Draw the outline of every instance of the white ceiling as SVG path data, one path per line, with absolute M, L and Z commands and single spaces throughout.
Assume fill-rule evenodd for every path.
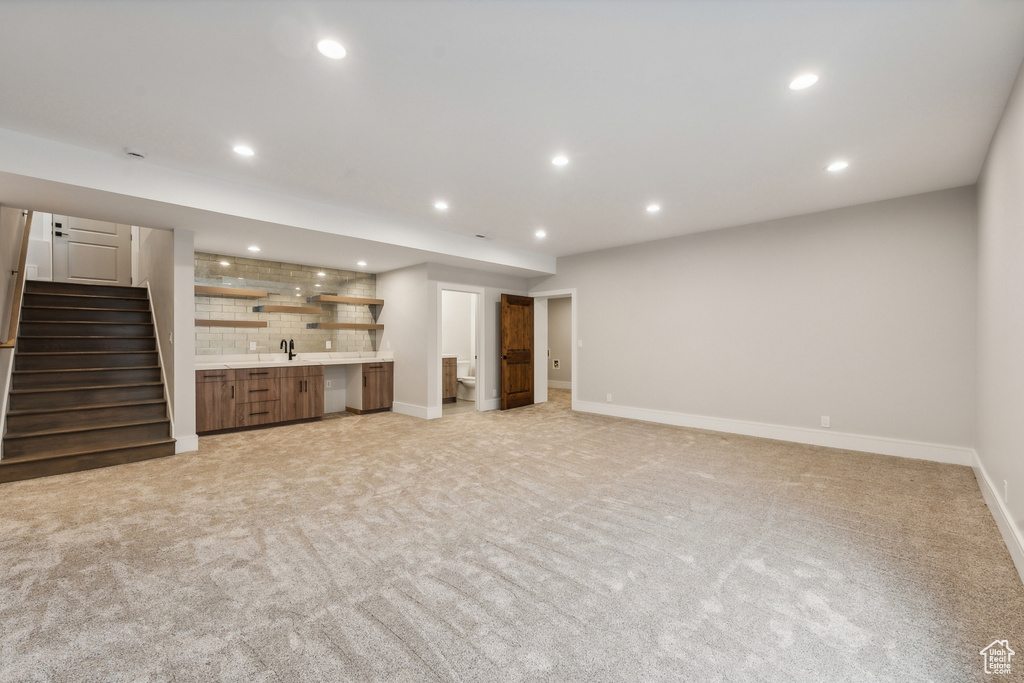
M 184 216 L 170 212 L 183 185 L 207 180 L 217 188 L 282 209 L 262 224 L 290 229 L 259 231 L 260 216 L 222 206 L 216 197 L 190 204 L 198 249 L 243 254 L 242 235 L 266 237 L 263 256 L 318 263 L 316 237 L 326 232 L 355 242 L 331 242 L 338 249 L 373 248 L 376 271 L 430 259 L 530 275 L 553 270 L 553 257 L 974 183 L 1024 53 L 1024 3 L 1017 0 L 783 0 L 525 1 L 189 2 L 180 0 L 0 2 L 0 129 L 1 202 L 24 206 L 73 187 L 102 199 L 110 214 L 155 227 L 171 227 Z M 327 61 L 313 47 L 325 35 L 338 38 L 350 51 L 345 60 Z M 73 155 L 107 180 L 69 179 L 60 168 Z M 820 74 L 820 84 L 800 93 L 787 89 L 789 80 L 805 70 Z M 125 146 L 141 147 L 149 156 L 129 171 L 119 171 Z M 823 166 L 842 156 L 851 163 L 843 174 L 826 174 Z M 257 149 L 248 160 L 230 150 L 242 140 Z M 287 217 L 294 202 L 303 203 L 307 223 Z M 564 169 L 550 165 L 556 151 L 572 159 Z M 431 206 L 441 196 L 452 206 L 444 215 Z M 658 216 L 643 211 L 652 200 L 664 207 Z M 539 242 L 532 234 L 542 224 L 549 238 Z

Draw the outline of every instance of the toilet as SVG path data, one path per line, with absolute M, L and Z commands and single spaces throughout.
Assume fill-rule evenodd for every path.
M 457 361 L 457 399 L 471 401 L 475 401 L 476 382 L 474 374 L 475 370 L 471 361 L 461 359 Z

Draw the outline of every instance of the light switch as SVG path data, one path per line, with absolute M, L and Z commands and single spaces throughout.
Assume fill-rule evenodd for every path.
M 257 350 L 257 342 L 253 341 L 249 341 L 249 351 L 253 351 Z
M 327 340 L 326 343 L 326 348 L 331 350 L 332 344 L 331 340 Z
M 583 343 L 582 339 L 579 339 L 577 343 L 579 349 L 583 347 Z

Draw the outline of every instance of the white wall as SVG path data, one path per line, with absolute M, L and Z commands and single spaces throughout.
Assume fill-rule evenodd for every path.
M 558 259 L 558 275 L 533 282 L 533 291 L 576 288 L 579 348 L 576 387 L 583 409 L 804 441 L 969 463 L 973 444 L 976 250 L 976 202 L 973 188 L 962 188 Z M 831 416 L 831 429 L 820 428 L 821 415 Z
M 377 352 L 392 352 L 394 360 L 394 411 L 419 417 L 426 418 L 428 406 L 428 370 L 431 360 L 437 359 L 436 324 L 428 321 L 428 315 L 435 309 L 430 304 L 427 283 L 427 269 L 425 264 L 380 274 L 377 278 L 377 297 L 384 301 L 378 320 L 384 326 Z
M 1024 576 L 1024 313 L 1024 163 L 1024 74 L 1022 70 L 1013 89 L 1005 112 L 993 140 L 979 183 L 979 254 L 976 448 L 979 462 L 979 481 L 1020 573 Z
M 566 389 L 571 388 L 572 366 L 571 314 L 572 308 L 572 301 L 570 297 L 550 298 L 548 302 L 548 349 L 551 355 L 546 358 L 548 372 L 547 376 L 550 387 Z M 555 359 L 560 360 L 560 368 L 556 370 L 552 366 Z M 636 351 L 642 350 L 638 344 Z
M 471 367 L 475 367 L 476 298 L 473 293 L 456 291 L 442 290 L 442 296 L 441 317 L 442 321 L 442 355 L 457 355 L 459 360 L 467 360 L 471 361 Z
M 165 374 L 167 395 L 174 427 L 172 436 L 176 439 L 176 452 L 187 452 L 199 448 L 195 427 L 194 326 L 194 270 L 193 233 L 186 230 L 159 230 L 139 228 L 139 286 L 148 285 L 151 293 L 154 317 L 158 332 L 158 342 Z

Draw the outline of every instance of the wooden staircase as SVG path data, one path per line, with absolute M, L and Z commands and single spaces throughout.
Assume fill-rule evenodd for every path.
M 147 291 L 141 288 L 32 281 L 26 283 L 17 341 L 0 469 L 0 483 L 83 470 L 172 455 L 174 450 Z

